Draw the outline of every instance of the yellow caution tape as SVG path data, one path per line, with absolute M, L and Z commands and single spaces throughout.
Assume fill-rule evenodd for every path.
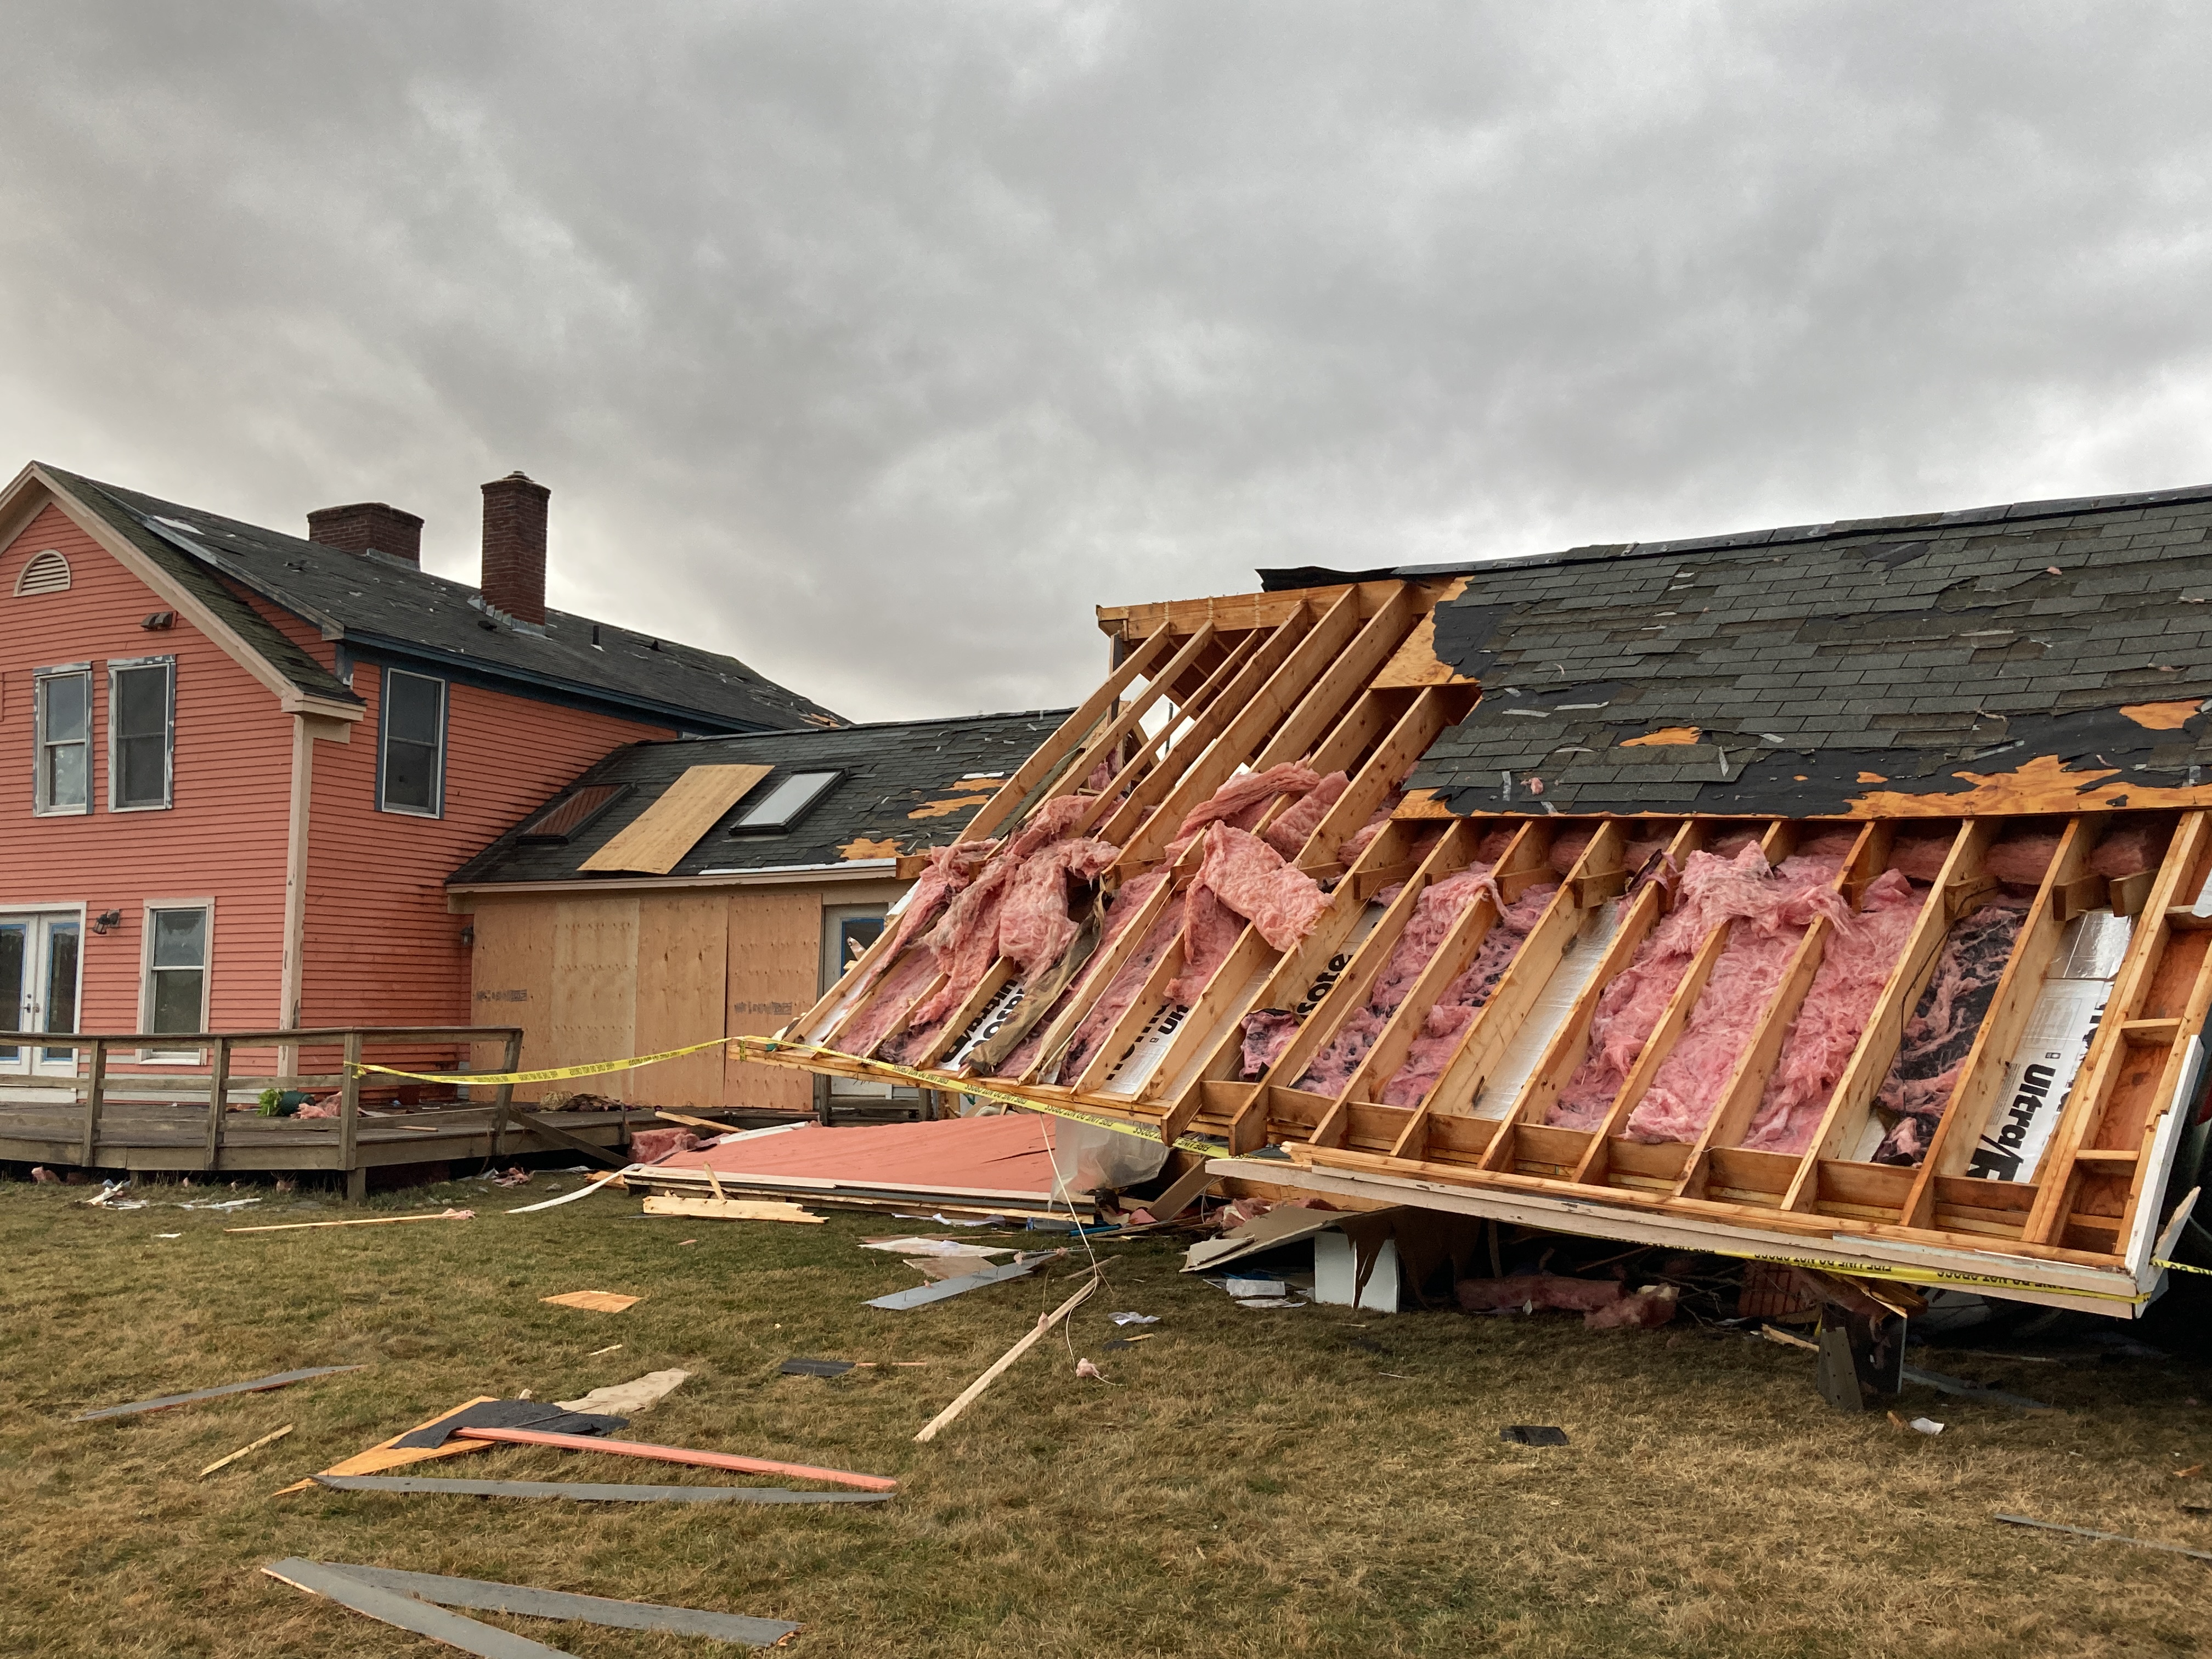
M 720 1048 L 734 1046 L 740 1057 L 780 1063 L 816 1056 L 860 1068 L 871 1076 L 906 1080 L 923 1089 L 989 1101 L 1159 1143 L 1157 1129 L 1078 1108 L 1001 1091 L 972 1080 L 949 1080 L 943 1076 L 814 1045 L 750 1036 L 736 1036 L 629 1059 L 532 1071 L 507 1073 L 422 1073 L 365 1063 L 355 1064 L 358 1075 L 379 1074 L 447 1085 L 472 1086 L 535 1084 L 601 1075 L 653 1065 Z M 1172 1143 L 1178 1149 L 1208 1157 L 1228 1155 L 1223 1143 L 1186 1135 Z
M 2212 1276 L 2212 1269 L 2180 1263 L 2162 1259 L 2154 1258 L 2154 1265 L 2164 1268 Z

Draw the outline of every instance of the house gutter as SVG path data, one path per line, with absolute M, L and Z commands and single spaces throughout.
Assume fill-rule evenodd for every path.
M 557 893 L 576 894 L 829 884 L 896 878 L 897 860 L 886 858 L 741 870 L 711 871 L 684 877 L 639 877 L 610 879 L 566 878 L 508 882 L 466 882 L 448 884 L 449 909 L 467 908 L 453 901 L 490 896 Z

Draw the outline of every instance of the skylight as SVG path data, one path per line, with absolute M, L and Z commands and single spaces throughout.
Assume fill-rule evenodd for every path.
M 525 827 L 518 839 L 525 843 L 563 843 L 629 789 L 629 785 L 592 785 L 579 788 L 558 800 Z
M 735 834 L 775 833 L 789 829 L 842 776 L 840 771 L 794 772 L 781 780 L 739 817 L 729 833 Z

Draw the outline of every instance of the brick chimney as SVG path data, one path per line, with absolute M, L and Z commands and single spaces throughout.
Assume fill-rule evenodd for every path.
M 542 625 L 545 620 L 545 585 L 549 489 L 518 471 L 483 485 L 483 521 L 480 593 L 486 605 L 522 622 Z
M 312 511 L 307 517 L 308 539 L 320 544 L 352 552 L 376 551 L 419 565 L 422 518 L 380 502 L 364 502 Z

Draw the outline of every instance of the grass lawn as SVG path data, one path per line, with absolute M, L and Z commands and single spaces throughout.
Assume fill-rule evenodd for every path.
M 793 1650 L 810 1656 L 1743 1655 L 2093 1655 L 2199 1652 L 2212 1611 L 2212 1563 L 1993 1524 L 1998 1509 L 2212 1549 L 2212 1521 L 2177 1506 L 2212 1498 L 2212 1481 L 2173 1477 L 2212 1453 L 2212 1371 L 2174 1360 L 2055 1366 L 1932 1351 L 1915 1360 L 2060 1404 L 2060 1415 L 2027 1415 L 1910 1393 L 1904 1406 L 1949 1425 L 1936 1439 L 1823 1407 L 1805 1353 L 1681 1324 L 1657 1333 L 1586 1333 L 1574 1318 L 1247 1310 L 1177 1270 L 1181 1246 L 1161 1240 L 1102 1247 L 1109 1281 L 1073 1321 L 1073 1343 L 1041 1343 L 933 1445 L 912 1434 L 1071 1286 L 1033 1279 L 901 1315 L 860 1304 L 917 1276 L 855 1241 L 912 1225 L 838 1214 L 822 1226 L 636 1218 L 636 1200 L 609 1193 L 538 1216 L 499 1213 L 548 1192 L 544 1176 L 515 1194 L 463 1182 L 378 1199 L 374 1213 L 471 1205 L 477 1221 L 231 1237 L 225 1225 L 356 1214 L 334 1201 L 270 1196 L 238 1217 L 171 1207 L 208 1189 L 141 1188 L 155 1207 L 117 1214 L 82 1206 L 88 1189 L 0 1183 L 6 1388 L 0 1437 L 0 1651 L 58 1656 L 399 1655 L 450 1651 L 276 1583 L 256 1569 L 284 1555 L 374 1564 L 802 1621 Z M 322 1492 L 276 1498 L 274 1490 L 477 1394 L 558 1399 L 672 1365 L 696 1376 L 633 1425 L 639 1437 L 897 1476 L 899 1496 L 876 1507 L 613 1506 Z M 586 1455 L 501 1447 L 414 1471 L 453 1477 L 724 1484 L 744 1478 Z M 300 1367 L 353 1363 L 368 1370 L 115 1423 L 72 1425 L 77 1410 Z M 708 1641 L 494 1617 L 549 1645 L 594 1656 L 731 1653 Z M 930 1364 L 823 1380 L 777 1374 L 796 1355 Z M 544 1305 L 539 1297 L 585 1287 L 646 1298 L 613 1316 Z M 1540 1450 L 1499 1442 L 1509 1423 L 1564 1425 L 1573 1443 Z M 1154 1340 L 1107 1352 L 1120 1309 L 1161 1315 Z M 203 1481 L 198 1468 L 286 1422 L 290 1437 Z M 1098 1362 L 1113 1386 L 1076 1380 L 1075 1355 Z

